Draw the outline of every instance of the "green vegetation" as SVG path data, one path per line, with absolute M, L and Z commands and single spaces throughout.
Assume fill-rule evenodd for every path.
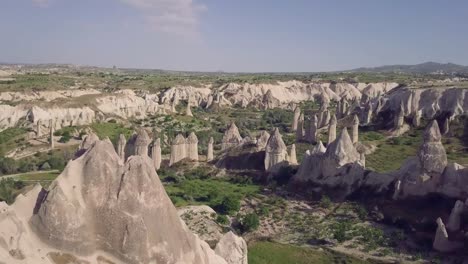
M 248 260 L 249 264 L 283 264 L 287 263 L 296 264 L 367 264 L 373 262 L 366 261 L 325 250 L 318 250 L 310 248 L 291 245 L 286 245 L 270 242 L 256 242 L 249 246 L 248 255 Z
M 90 126 L 100 139 L 104 139 L 105 137 L 109 137 L 109 138 L 115 145 L 118 140 L 118 138 L 120 134 L 124 134 L 127 139 L 132 135 L 133 131 L 133 129 L 125 127 L 123 125 L 116 123 L 111 122 L 107 122 L 105 123 L 94 123 Z
M 242 232 L 249 232 L 254 231 L 258 228 L 260 224 L 258 215 L 255 213 L 249 213 L 241 217 L 240 218 L 240 227 Z
M 0 177 L 0 201 L 4 201 L 9 204 L 12 204 L 14 201 L 16 196 L 19 194 L 21 189 L 25 187 L 25 183 L 21 181 L 17 181 L 12 179 L 1 179 Z
M 26 129 L 22 128 L 18 128 L 14 127 L 16 128 L 7 128 L 7 129 L 0 132 L 0 157 L 4 156 L 7 152 L 13 149 L 24 141 L 24 135 L 27 131 Z

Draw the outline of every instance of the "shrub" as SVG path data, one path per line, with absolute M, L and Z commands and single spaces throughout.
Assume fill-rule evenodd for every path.
M 260 224 L 258 215 L 255 213 L 251 213 L 247 214 L 240 219 L 240 223 L 242 232 L 248 232 L 256 230 L 259 226 L 259 224 Z
M 331 207 L 332 205 L 332 203 L 329 197 L 325 195 L 322 195 L 320 202 L 320 207 L 321 207 L 326 209 Z
M 237 212 L 240 208 L 240 200 L 238 197 L 232 196 L 225 196 L 222 200 L 220 204 L 213 206 L 215 207 L 214 209 L 220 213 L 223 214 L 231 214 Z
M 229 222 L 229 220 L 227 216 L 225 215 L 218 215 L 216 219 L 216 222 L 222 225 L 227 225 Z

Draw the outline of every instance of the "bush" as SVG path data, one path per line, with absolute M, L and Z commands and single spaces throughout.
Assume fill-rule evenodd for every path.
M 66 143 L 73 137 L 71 136 L 69 131 L 65 131 L 62 135 L 60 139 L 59 140 L 60 143 Z
M 218 215 L 216 219 L 216 222 L 220 224 L 221 225 L 227 225 L 229 222 L 229 220 L 227 216 L 225 215 Z
M 17 172 L 18 168 L 18 166 L 15 160 L 11 158 L 0 158 L 0 173 L 3 174 L 12 174 Z
M 238 197 L 232 196 L 225 196 L 222 200 L 220 204 L 214 206 L 216 211 L 222 214 L 231 214 L 237 212 L 240 208 L 240 200 Z
M 324 208 L 326 209 L 331 207 L 332 205 L 332 203 L 329 197 L 325 195 L 324 194 L 321 198 L 320 203 L 320 207 Z
M 63 157 L 55 156 L 51 156 L 47 161 L 47 163 L 49 163 L 51 168 L 54 169 L 59 170 L 63 170 L 63 169 L 65 166 L 65 161 Z
M 242 232 L 250 232 L 255 230 L 259 227 L 259 223 L 260 224 L 258 215 L 255 213 L 249 213 L 241 218 L 240 220 L 240 224 Z

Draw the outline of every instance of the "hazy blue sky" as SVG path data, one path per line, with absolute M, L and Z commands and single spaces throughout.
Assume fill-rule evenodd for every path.
M 468 65 L 468 1 L 464 0 L 353 0 L 190 0 L 0 0 L 0 62 L 28 62 L 35 63 L 50 62 L 108 66 L 210 71 L 323 71 L 348 69 L 363 66 L 377 66 L 387 64 L 413 64 L 427 61 L 450 62 Z

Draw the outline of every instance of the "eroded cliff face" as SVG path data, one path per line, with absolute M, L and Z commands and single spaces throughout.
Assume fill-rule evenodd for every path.
M 27 200 L 20 197 L 11 207 L 0 203 L 0 255 L 5 263 L 52 263 L 49 258 L 51 252 L 67 252 L 92 263 L 97 263 L 96 255 L 104 256 L 116 263 L 156 263 L 160 264 L 179 263 L 226 264 L 225 260 L 214 252 L 207 244 L 191 233 L 179 217 L 175 208 L 164 190 L 150 158 L 145 155 L 132 156 L 124 163 L 109 140 L 99 140 L 91 136 L 88 143 L 82 145 L 81 155 L 68 163 L 64 171 L 52 184 L 48 192 L 41 191 L 39 186 L 26 195 Z
M 6 92 L 0 93 L 0 130 L 19 125 L 26 126 L 34 124 L 41 120 L 43 124 L 47 124 L 49 119 L 53 119 L 58 129 L 64 126 L 89 124 L 98 120 L 104 120 L 108 118 L 119 118 L 124 119 L 133 118 L 142 119 L 155 113 L 164 114 L 173 113 L 180 102 L 190 100 L 192 107 L 201 107 L 213 109 L 232 106 L 247 107 L 254 107 L 260 109 L 268 109 L 277 107 L 286 108 L 290 107 L 291 103 L 297 103 L 302 101 L 322 99 L 339 101 L 343 98 L 348 100 L 359 99 L 364 95 L 371 97 L 387 92 L 398 86 L 396 83 L 351 84 L 347 83 L 305 83 L 297 81 L 290 81 L 271 84 L 243 84 L 231 83 L 218 87 L 206 86 L 202 87 L 182 86 L 176 86 L 155 94 L 144 92 L 136 93 L 132 90 L 121 90 L 111 94 L 93 89 L 75 89 L 56 91 L 46 91 L 22 93 L 18 92 Z

